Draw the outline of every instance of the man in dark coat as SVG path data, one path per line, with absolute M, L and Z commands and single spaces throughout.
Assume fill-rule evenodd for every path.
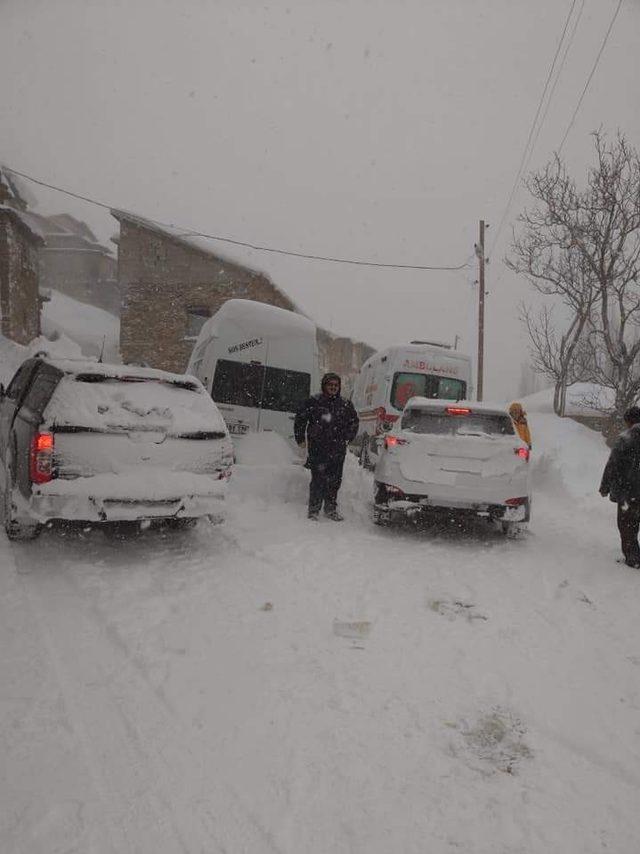
M 337 495 L 341 484 L 343 467 L 348 443 L 354 439 L 358 430 L 358 418 L 352 403 L 341 397 L 341 379 L 336 373 L 326 373 L 322 379 L 321 393 L 309 398 L 298 411 L 294 424 L 295 439 L 298 445 L 308 449 L 307 466 L 311 471 L 308 512 L 309 519 L 317 520 L 324 501 L 324 515 L 335 521 L 342 521 L 342 517 L 337 508 Z
M 603 497 L 609 496 L 610 500 L 618 503 L 617 521 L 625 563 L 630 566 L 640 569 L 640 547 L 638 541 L 638 534 L 640 526 L 640 408 L 632 407 L 625 412 L 624 421 L 627 428 L 618 438 L 613 446 L 604 471 L 599 491 Z

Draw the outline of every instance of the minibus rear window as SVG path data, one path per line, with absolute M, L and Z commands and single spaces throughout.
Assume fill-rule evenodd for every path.
M 264 371 L 263 366 L 240 362 L 220 359 L 217 363 L 212 387 L 211 396 L 216 403 L 228 404 L 253 408 L 258 407 L 261 395 Z
M 310 374 L 276 368 L 266 367 L 263 401 L 263 408 L 276 411 L 295 412 L 310 395 Z
M 391 404 L 398 410 L 403 410 L 409 399 L 414 396 L 419 396 L 431 399 L 460 400 L 464 399 L 466 394 L 466 383 L 458 379 L 418 373 L 397 372 L 394 376 L 391 393 Z
M 310 393 L 310 375 L 306 373 L 252 364 L 220 359 L 217 363 L 212 388 L 212 398 L 218 403 L 277 411 L 295 412 Z

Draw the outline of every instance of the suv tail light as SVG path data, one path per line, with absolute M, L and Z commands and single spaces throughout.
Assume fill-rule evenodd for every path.
M 386 449 L 392 448 L 398 446 L 409 444 L 408 440 L 397 437 L 398 436 L 385 436 L 384 443 Z
M 49 482 L 53 477 L 53 461 L 54 437 L 52 433 L 48 432 L 37 432 L 32 438 L 30 447 L 29 468 L 30 481 L 35 484 L 43 484 Z
M 525 505 L 527 501 L 527 496 L 521 497 L 511 498 L 507 499 L 504 503 L 509 506 L 514 507 Z
M 530 448 L 518 447 L 514 449 L 514 453 L 521 459 L 528 462 L 530 458 Z
M 388 497 L 398 499 L 405 499 L 405 493 L 398 487 L 392 485 L 386 484 L 384 487 L 386 491 Z
M 450 406 L 445 408 L 446 414 L 458 416 L 468 415 L 471 413 L 471 409 L 466 407 L 460 407 Z

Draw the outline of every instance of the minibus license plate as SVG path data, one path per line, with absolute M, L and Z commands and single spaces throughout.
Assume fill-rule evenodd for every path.
M 243 435 L 249 430 L 249 425 L 245 424 L 237 423 L 233 423 L 228 425 L 229 433 L 237 435 Z

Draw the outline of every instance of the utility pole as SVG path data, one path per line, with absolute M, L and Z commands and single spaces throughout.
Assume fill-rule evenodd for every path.
M 477 389 L 476 396 L 478 401 L 482 401 L 483 395 L 484 353 L 484 320 L 485 298 L 485 221 L 480 219 L 479 228 L 479 242 L 476 244 L 475 249 L 479 264 L 479 277 L 478 281 L 479 287 L 478 321 L 478 344 L 477 367 Z

